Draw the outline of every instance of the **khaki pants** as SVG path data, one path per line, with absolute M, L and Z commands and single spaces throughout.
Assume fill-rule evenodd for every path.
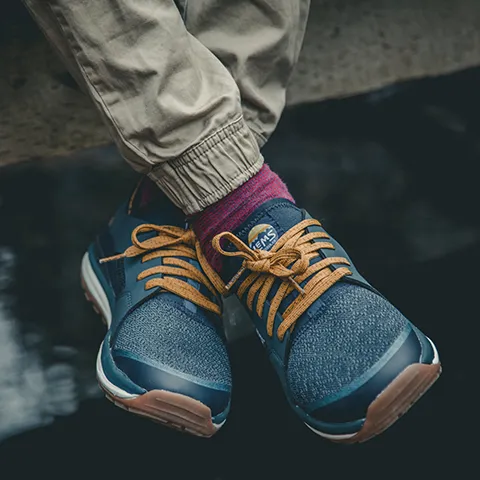
M 287 84 L 301 47 L 309 9 L 309 0 L 180 0 L 175 4 L 173 0 L 24 0 L 37 22 L 60 53 L 69 69 L 92 99 L 105 120 L 122 154 L 135 169 L 148 175 L 186 214 L 194 214 L 222 198 L 254 175 L 264 164 L 260 149 L 275 128 L 284 107 Z

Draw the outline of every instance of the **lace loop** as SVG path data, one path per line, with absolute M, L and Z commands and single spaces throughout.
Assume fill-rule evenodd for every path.
M 232 289 L 246 271 L 251 272 L 238 287 L 237 294 L 241 299 L 247 291 L 247 307 L 252 310 L 255 297 L 258 292 L 256 312 L 261 318 L 270 291 L 276 278 L 283 281 L 270 302 L 267 320 L 267 334 L 272 336 L 276 316 L 283 300 L 295 289 L 301 293 L 288 307 L 283 314 L 283 319 L 277 331 L 278 338 L 282 341 L 287 331 L 292 328 L 303 313 L 327 290 L 344 277 L 353 274 L 348 268 L 336 265 L 350 265 L 349 261 L 343 257 L 327 257 L 312 263 L 313 258 L 320 257 L 320 249 L 336 249 L 331 242 L 319 241 L 321 239 L 329 240 L 329 236 L 323 231 L 306 232 L 308 227 L 322 226 L 317 220 L 309 219 L 301 222 L 285 233 L 277 242 L 270 251 L 252 249 L 230 232 L 225 232 L 216 236 L 213 240 L 213 247 L 220 253 L 226 256 L 243 258 L 243 262 L 240 269 L 225 287 L 227 291 Z M 222 242 L 230 242 L 237 251 L 226 251 L 222 246 Z M 300 284 L 306 281 L 303 289 Z
M 306 271 L 309 265 L 309 261 L 303 251 L 295 247 L 289 247 L 285 248 L 280 252 L 274 252 L 257 249 L 252 249 L 230 232 L 225 232 L 214 237 L 212 243 L 214 248 L 225 256 L 244 258 L 241 269 L 237 273 L 225 287 L 228 292 L 247 269 L 253 272 L 258 273 L 272 274 L 276 277 L 289 280 L 292 284 L 301 294 L 305 292 L 293 278 L 295 275 L 300 275 Z M 221 244 L 222 240 L 231 242 L 238 250 L 232 252 L 224 250 Z M 288 268 L 292 263 L 294 263 L 292 267 Z
M 131 236 L 132 244 L 121 254 L 101 259 L 100 264 L 124 258 L 133 258 L 142 255 L 142 264 L 156 258 L 162 258 L 162 265 L 147 268 L 138 275 L 137 280 L 141 281 L 151 276 L 162 274 L 161 278 L 152 278 L 146 281 L 145 288 L 147 290 L 159 287 L 166 291 L 173 293 L 205 309 L 217 314 L 221 314 L 220 301 L 218 297 L 218 292 L 223 290 L 223 285 L 217 274 L 209 266 L 201 251 L 198 240 L 192 230 L 185 230 L 179 227 L 171 226 L 160 226 L 152 224 L 142 224 L 134 229 Z M 178 277 L 193 280 L 205 286 L 217 299 L 217 303 L 212 301 L 184 279 Z M 181 258 L 197 259 L 204 270 L 205 274 L 193 265 Z M 140 234 L 156 233 L 156 235 L 144 240 L 139 239 Z

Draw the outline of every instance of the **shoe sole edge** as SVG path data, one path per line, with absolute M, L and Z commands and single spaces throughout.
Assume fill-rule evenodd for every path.
M 357 433 L 344 435 L 329 435 L 319 431 L 307 425 L 312 430 L 319 435 L 327 438 L 335 443 L 348 444 L 363 443 L 382 433 L 391 426 L 409 410 L 429 389 L 435 382 L 441 374 L 441 364 L 439 363 L 429 365 L 417 363 L 409 366 L 388 385 L 368 407 L 365 423 Z
M 197 436 L 207 438 L 212 437 L 224 423 L 217 425 L 212 422 L 211 411 L 206 405 L 192 398 L 179 394 L 162 390 L 153 390 L 146 393 L 135 398 L 122 398 L 114 396 L 108 391 L 102 387 L 107 398 L 117 406 L 135 415 L 147 418 L 170 428 Z

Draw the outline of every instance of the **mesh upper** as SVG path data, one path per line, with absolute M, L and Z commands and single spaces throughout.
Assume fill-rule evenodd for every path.
M 198 309 L 192 311 L 183 306 L 178 300 L 174 301 L 169 294 L 160 294 L 146 301 L 128 315 L 118 329 L 112 345 L 113 349 L 120 349 L 159 365 L 168 367 L 177 371 L 197 378 L 205 382 L 215 382 L 231 387 L 231 376 L 228 356 L 225 344 L 203 312 Z
M 296 402 L 302 406 L 336 393 L 364 373 L 377 362 L 405 329 L 408 323 L 404 316 L 383 298 L 364 288 L 345 283 L 335 285 L 321 296 L 318 302 L 319 307 L 309 319 L 294 329 L 293 337 L 287 370 L 287 381 Z

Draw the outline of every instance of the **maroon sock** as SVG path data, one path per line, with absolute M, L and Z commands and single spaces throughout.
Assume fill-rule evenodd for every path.
M 151 180 L 145 176 L 142 180 L 139 187 L 140 203 L 140 207 L 144 208 L 150 204 L 153 200 L 159 196 L 160 191 L 157 185 Z
M 197 215 L 193 220 L 193 228 L 200 241 L 203 251 L 210 265 L 220 274 L 222 264 L 222 257 L 212 246 L 212 240 L 217 234 L 227 231 L 233 231 L 238 227 L 260 206 L 267 201 L 276 198 L 284 198 L 294 202 L 286 186 L 278 176 L 265 164 L 257 174 L 245 183 L 222 199 Z

